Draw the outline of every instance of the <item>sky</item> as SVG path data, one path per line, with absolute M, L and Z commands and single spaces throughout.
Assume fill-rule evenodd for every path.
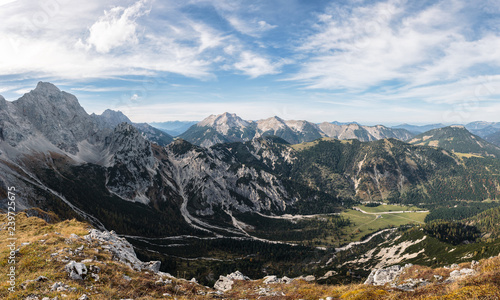
M 106 109 L 120 110 L 135 122 L 155 122 L 178 120 L 201 120 L 210 115 L 230 112 L 248 120 L 264 119 L 275 115 L 285 119 L 307 120 L 313 122 L 334 121 L 392 125 L 403 123 L 419 124 L 434 123 L 463 124 L 477 120 L 500 121 L 500 6 L 496 0 L 405 1 L 401 0 L 378 1 L 264 0 L 127 0 L 117 1 L 95 0 L 80 1 L 60 0 L 0 0 L 0 94 L 11 102 L 33 89 L 39 80 L 55 83 L 60 89 L 76 95 L 87 112 L 100 114 Z

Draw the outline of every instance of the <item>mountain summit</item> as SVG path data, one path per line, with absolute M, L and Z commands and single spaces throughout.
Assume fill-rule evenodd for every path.
M 211 127 L 215 129 L 219 132 L 223 134 L 227 135 L 230 129 L 243 129 L 249 126 L 251 123 L 242 119 L 238 116 L 236 114 L 232 113 L 225 112 L 225 113 L 218 115 L 211 115 L 197 124 L 197 126 L 202 127 Z

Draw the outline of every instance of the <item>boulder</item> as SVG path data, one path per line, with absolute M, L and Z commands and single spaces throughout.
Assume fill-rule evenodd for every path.
M 280 283 L 280 280 L 276 277 L 278 276 L 272 275 L 270 276 L 265 276 L 264 279 L 263 283 L 266 284 L 273 284 Z
M 65 267 L 65 270 L 68 274 L 71 279 L 76 280 L 83 280 L 86 276 L 88 272 L 86 266 L 82 263 L 78 263 L 74 261 L 70 261 Z
M 160 261 L 152 261 L 144 263 L 143 262 L 142 269 L 143 269 L 151 271 L 154 273 L 158 273 L 160 269 L 161 263 Z
M 246 276 L 239 271 L 237 271 L 225 276 L 221 275 L 214 285 L 215 286 L 213 287 L 219 291 L 223 291 L 223 292 L 231 290 L 234 280 L 249 280 L 250 278 Z
M 250 278 L 246 276 L 242 273 L 240 271 L 236 271 L 232 273 L 227 275 L 228 278 L 234 280 L 249 280 Z
M 221 275 L 214 285 L 214 289 L 225 292 L 231 290 L 234 281 L 227 277 Z
M 373 269 L 370 274 L 366 280 L 364 284 L 368 284 L 380 286 L 388 283 L 392 283 L 402 272 L 404 268 L 398 265 L 395 265 L 390 267 L 378 269 Z

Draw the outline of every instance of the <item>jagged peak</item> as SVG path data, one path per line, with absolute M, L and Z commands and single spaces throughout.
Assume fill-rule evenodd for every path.
M 226 124 L 231 127 L 235 127 L 248 126 L 249 122 L 244 120 L 238 116 L 234 113 L 224 112 L 224 113 L 217 115 L 211 115 L 200 122 L 198 124 L 199 127 L 208 126 L 213 127 L 219 125 Z
M 262 131 L 274 130 L 282 128 L 287 126 L 286 122 L 278 116 L 274 116 L 269 118 L 257 121 L 257 127 Z
M 132 123 L 130 119 L 124 114 L 120 111 L 115 111 L 110 109 L 106 109 L 100 116 L 108 119 L 113 118 L 121 119 L 120 120 L 120 122 L 123 122 Z
M 20 98 L 13 102 L 18 102 L 28 106 L 34 103 L 40 103 L 42 107 L 46 104 L 56 102 L 59 104 L 63 103 L 71 105 L 75 107 L 82 108 L 77 98 L 73 95 L 69 93 L 62 91 L 56 86 L 52 83 L 39 81 L 36 88 L 25 94 Z

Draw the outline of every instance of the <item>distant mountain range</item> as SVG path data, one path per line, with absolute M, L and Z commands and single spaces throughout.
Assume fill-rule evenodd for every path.
M 406 124 L 402 124 L 395 126 L 391 127 L 394 128 L 405 129 L 411 132 L 416 134 L 439 128 L 446 127 L 446 125 L 440 123 L 440 124 L 419 125 L 412 125 L 408 124 L 404 123 Z
M 248 141 L 257 137 L 273 135 L 279 137 L 292 144 L 312 141 L 319 138 L 326 137 L 341 139 L 357 139 L 361 141 L 372 141 L 387 138 L 394 138 L 402 140 L 406 140 L 414 136 L 410 132 L 404 129 L 394 129 L 386 127 L 382 125 L 370 126 L 364 126 L 354 123 L 340 125 L 326 122 L 318 124 L 302 120 L 284 120 L 276 116 L 267 119 L 256 121 L 250 121 L 244 120 L 235 114 L 227 113 L 228 112 L 218 115 L 212 115 L 202 121 L 191 127 L 179 137 L 197 145 L 208 147 L 218 143 L 239 142 Z
M 354 122 L 340 122 L 336 121 L 330 122 L 316 123 L 300 120 L 284 120 L 276 116 L 266 119 L 255 121 L 244 120 L 235 114 L 227 113 L 212 115 L 200 122 L 192 121 L 181 121 L 153 122 L 149 125 L 171 135 L 179 137 L 201 146 L 210 146 L 217 143 L 238 142 L 248 141 L 253 138 L 262 136 L 275 135 L 282 138 L 292 144 L 312 141 L 318 138 L 327 137 L 342 139 L 357 139 L 361 141 L 372 141 L 387 138 L 395 138 L 403 141 L 407 141 L 417 135 L 435 129 L 443 128 L 449 126 L 444 124 L 415 125 L 405 124 L 389 127 L 383 125 L 367 126 Z M 493 122 L 478 121 L 462 125 L 470 132 L 500 147 L 500 122 Z M 135 124 L 136 128 L 140 128 L 139 124 Z M 109 110 L 102 114 L 109 114 Z M 126 122 L 132 123 L 122 114 L 126 118 Z
M 149 124 L 154 127 L 163 131 L 171 135 L 172 136 L 177 136 L 183 133 L 187 130 L 193 125 L 197 124 L 199 122 L 197 121 L 168 121 L 164 122 L 150 122 Z

